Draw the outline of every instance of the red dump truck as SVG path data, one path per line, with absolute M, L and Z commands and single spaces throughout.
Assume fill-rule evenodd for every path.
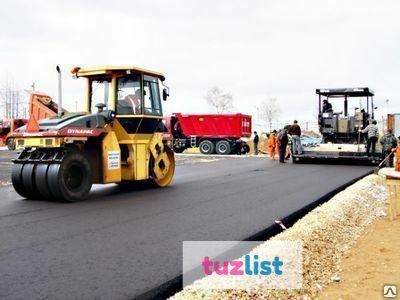
M 251 135 L 251 115 L 237 114 L 189 114 L 175 113 L 166 118 L 166 125 L 172 136 L 172 143 L 174 151 L 181 154 L 185 149 L 198 147 L 201 153 L 206 154 L 243 154 L 249 152 L 248 140 Z

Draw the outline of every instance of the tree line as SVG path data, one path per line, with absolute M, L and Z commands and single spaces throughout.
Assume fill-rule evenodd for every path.
M 209 89 L 204 97 L 208 105 L 218 113 L 223 113 L 230 112 L 234 109 L 233 102 L 233 96 L 228 92 L 224 91 L 218 87 L 213 87 Z M 257 111 L 257 118 L 267 123 L 270 131 L 273 129 L 272 126 L 273 122 L 277 120 L 280 116 L 281 110 L 280 106 L 276 98 L 271 98 L 271 97 L 263 101 L 262 101 L 260 106 L 256 107 Z
M 24 100 L 23 92 L 15 83 L 11 78 L 7 78 L 3 83 L 0 88 L 0 119 L 25 118 L 27 117 L 27 104 Z

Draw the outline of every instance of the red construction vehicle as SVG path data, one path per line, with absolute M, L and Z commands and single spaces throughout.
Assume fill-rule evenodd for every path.
M 187 114 L 175 113 L 165 119 L 167 127 L 172 136 L 172 145 L 175 152 L 181 153 L 186 149 L 199 147 L 200 152 L 204 154 L 212 154 L 216 152 L 218 154 L 243 154 L 249 152 L 250 148 L 247 143 L 251 134 L 251 115 L 237 114 Z
M 387 117 L 387 128 L 391 130 L 396 137 L 399 137 L 400 135 L 400 114 L 398 113 L 394 113 L 396 114 L 388 114 Z
M 0 121 L 0 145 L 2 146 L 7 145 L 8 149 L 13 150 L 15 149 L 15 145 L 13 141 L 13 139 L 7 139 L 10 133 L 14 132 L 14 131 L 20 127 L 24 126 L 28 121 L 27 119 L 18 119 L 14 118 L 16 119 L 7 119 Z
M 34 91 L 26 91 L 30 94 L 29 105 L 29 115 L 37 121 L 43 119 L 52 117 L 57 115 L 58 108 L 57 104 L 53 102 L 51 97 L 43 93 Z M 7 145 L 9 150 L 14 150 L 15 146 L 14 139 L 9 135 L 19 128 L 27 124 L 28 120 L 19 118 L 12 119 L 7 119 L 0 122 L 0 145 Z

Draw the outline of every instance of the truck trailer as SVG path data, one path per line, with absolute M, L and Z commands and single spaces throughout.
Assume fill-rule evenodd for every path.
M 235 114 L 189 114 L 175 113 L 166 118 L 166 125 L 172 136 L 172 142 L 173 150 L 177 153 L 181 153 L 188 148 L 198 148 L 202 154 L 243 154 L 249 152 L 250 148 L 248 142 L 251 135 L 251 116 L 239 113 Z

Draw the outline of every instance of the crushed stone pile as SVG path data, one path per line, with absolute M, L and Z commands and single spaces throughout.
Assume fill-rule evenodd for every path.
M 174 295 L 171 299 L 278 299 L 311 299 L 328 284 L 333 281 L 340 281 L 341 261 L 343 255 L 364 231 L 375 218 L 385 216 L 385 204 L 388 198 L 388 192 L 384 183 L 384 179 L 377 175 L 369 175 L 346 189 L 309 213 L 297 222 L 290 228 L 277 235 L 260 246 L 268 246 L 268 241 L 301 241 L 303 245 L 303 280 L 302 289 L 288 290 L 261 289 L 231 290 L 194 289 L 189 286 L 182 291 Z M 207 286 L 207 277 L 200 280 L 203 286 Z M 228 276 L 225 280 L 229 280 Z

